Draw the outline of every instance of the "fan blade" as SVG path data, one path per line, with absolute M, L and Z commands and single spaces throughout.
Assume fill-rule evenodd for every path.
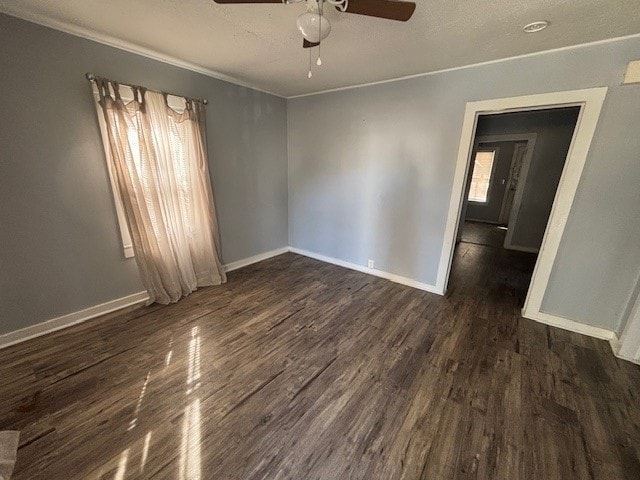
M 309 42 L 308 40 L 304 39 L 303 40 L 303 48 L 311 48 L 319 45 L 320 43 Z
M 281 0 L 214 0 L 215 3 L 222 4 L 247 4 L 268 3 L 283 3 L 283 1 Z
M 385 0 L 349 0 L 346 12 L 350 13 L 370 16 L 400 21 L 406 21 L 410 19 L 416 9 L 416 4 L 412 2 Z M 339 7 L 335 7 L 340 11 Z

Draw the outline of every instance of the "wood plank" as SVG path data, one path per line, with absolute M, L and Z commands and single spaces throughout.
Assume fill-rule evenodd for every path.
M 640 369 L 614 357 L 605 342 L 541 325 L 519 316 L 535 256 L 474 243 L 461 243 L 456 251 L 449 293 L 442 297 L 289 253 L 231 272 L 227 285 L 201 289 L 174 305 L 130 308 L 0 351 L 0 429 L 21 429 L 21 442 L 14 478 L 115 479 L 510 479 L 640 479 Z

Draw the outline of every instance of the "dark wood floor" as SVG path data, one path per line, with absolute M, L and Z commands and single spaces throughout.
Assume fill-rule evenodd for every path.
M 498 225 L 467 220 L 463 223 L 461 233 L 461 238 L 463 242 L 502 248 L 503 246 L 506 234 L 506 229 Z
M 289 253 L 230 274 L 226 286 L 202 289 L 174 306 L 131 309 L 0 351 L 0 429 L 19 429 L 22 433 L 15 479 L 294 479 L 640 479 L 640 369 L 613 356 L 607 343 L 521 319 L 519 308 L 533 264 L 532 256 L 463 242 L 456 251 L 450 291 L 445 298 Z

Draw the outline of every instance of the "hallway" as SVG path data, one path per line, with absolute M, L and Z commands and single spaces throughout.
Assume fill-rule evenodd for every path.
M 448 295 L 455 291 L 462 289 L 468 293 L 473 289 L 491 297 L 495 302 L 502 302 L 505 297 L 516 297 L 518 307 L 522 307 L 526 297 L 537 256 L 536 254 L 507 250 L 502 247 L 507 230 L 492 224 L 466 221 L 463 226 L 462 239 L 456 249 L 449 287 Z

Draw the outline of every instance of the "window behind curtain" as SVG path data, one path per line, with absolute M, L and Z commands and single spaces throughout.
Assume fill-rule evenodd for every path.
M 124 209 L 118 191 L 118 185 L 110 163 L 106 161 L 108 168 L 110 181 L 113 193 L 123 250 L 125 258 L 130 258 L 134 256 L 131 237 L 124 213 Z M 103 115 L 102 110 L 99 104 L 100 99 L 96 85 L 92 83 L 93 92 L 103 141 L 103 145 L 107 159 L 109 155 L 109 145 L 105 138 L 107 138 L 105 121 Z M 172 129 L 169 133 L 171 137 L 171 141 L 174 152 L 179 152 L 184 158 L 184 151 L 182 135 L 177 126 L 173 125 Z M 131 159 L 136 166 L 140 175 L 140 164 L 137 160 L 140 155 L 137 145 L 137 134 L 135 130 L 128 132 L 128 136 L 132 149 L 133 159 Z M 184 111 L 184 101 L 178 97 L 168 96 L 167 100 L 170 107 L 178 113 Z M 122 99 L 127 103 L 133 100 L 133 95 L 129 87 L 122 85 L 121 90 Z M 185 158 L 180 162 L 182 169 L 181 188 L 186 181 L 187 171 Z

